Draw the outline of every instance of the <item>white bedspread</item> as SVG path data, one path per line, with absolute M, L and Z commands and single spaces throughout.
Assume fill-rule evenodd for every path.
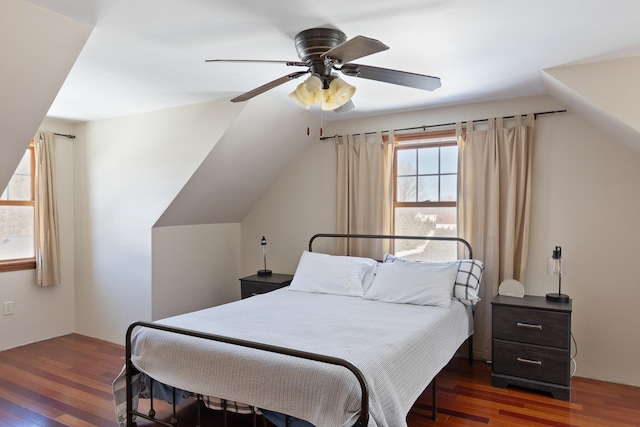
M 369 394 L 370 427 L 406 427 L 406 416 L 415 401 L 434 377 L 448 362 L 465 339 L 471 335 L 473 327 L 470 309 L 455 300 L 449 309 L 414 305 L 385 303 L 353 297 L 299 292 L 283 289 L 232 303 L 162 320 L 158 323 L 343 358 L 358 367 L 367 379 Z M 224 398 L 291 415 L 308 421 L 319 427 L 351 426 L 357 419 L 360 411 L 360 388 L 353 374 L 344 368 L 286 356 L 148 329 L 138 329 L 133 340 L 133 363 L 137 368 L 161 382 L 196 393 Z

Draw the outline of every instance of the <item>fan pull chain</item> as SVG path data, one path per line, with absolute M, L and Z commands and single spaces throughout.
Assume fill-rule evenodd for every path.
M 321 109 L 320 111 L 320 133 L 319 131 L 320 137 L 323 137 L 323 114 Z
M 308 122 L 307 131 L 307 136 L 310 136 L 310 119 L 311 115 L 310 114 L 310 108 L 309 106 L 307 117 L 307 124 Z

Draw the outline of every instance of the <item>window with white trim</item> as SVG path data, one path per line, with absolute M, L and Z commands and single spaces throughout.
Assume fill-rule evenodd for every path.
M 457 184 L 458 150 L 455 131 L 428 132 L 406 135 L 396 135 L 394 149 L 394 235 L 419 235 L 449 237 L 457 237 Z M 452 260 L 457 258 L 455 245 L 447 242 L 403 240 L 395 242 L 395 254 L 404 258 L 419 260 Z
M 35 159 L 33 143 L 27 150 L 6 187 L 0 197 L 0 272 L 35 268 L 34 234 L 35 194 L 34 188 L 35 182 Z

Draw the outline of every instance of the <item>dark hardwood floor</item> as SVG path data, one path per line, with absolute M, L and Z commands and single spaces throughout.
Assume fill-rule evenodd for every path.
M 0 352 L 0 427 L 116 426 L 111 389 L 112 382 L 123 366 L 123 347 L 76 334 L 72 334 Z M 477 362 L 470 368 L 465 360 L 456 358 L 438 377 L 438 397 L 439 415 L 437 421 L 431 420 L 431 389 L 426 390 L 413 407 L 408 417 L 409 427 L 419 427 L 436 425 L 453 426 L 624 426 L 640 426 L 640 388 L 614 384 L 580 378 L 573 378 L 571 402 L 555 400 L 546 395 L 523 390 L 493 388 L 490 383 L 491 366 Z M 189 401 L 179 408 L 182 426 L 195 425 L 196 402 Z M 206 410 L 202 426 L 222 426 L 222 420 L 220 413 Z M 243 427 L 252 425 L 247 416 L 229 415 L 229 427 Z M 169 414 L 168 405 L 155 404 L 158 413 Z M 150 422 L 140 421 L 138 426 L 151 426 Z

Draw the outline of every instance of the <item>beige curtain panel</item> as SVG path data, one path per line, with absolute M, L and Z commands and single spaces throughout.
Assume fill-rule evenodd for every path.
M 474 130 L 472 122 L 468 122 L 466 134 L 462 134 L 461 125 L 458 125 L 459 157 L 458 235 L 471 243 L 475 257 L 485 263 L 481 292 L 482 301 L 476 306 L 475 319 L 474 347 L 475 357 L 486 360 L 491 359 L 491 300 L 497 294 L 499 283 L 510 278 L 521 280 L 525 278 L 529 235 L 531 183 L 531 175 L 534 135 L 534 115 L 527 115 L 523 123 L 521 116 L 517 116 L 513 127 L 505 128 L 502 118 L 489 120 L 487 130 Z
M 337 232 L 352 234 L 392 234 L 392 220 L 393 150 L 393 133 L 390 134 L 387 142 L 383 141 L 382 134 L 379 132 L 374 135 L 351 135 L 344 137 L 335 137 L 337 164 Z M 390 242 L 374 240 L 346 241 L 338 242 L 337 253 L 369 257 L 380 260 L 390 249 Z
M 34 138 L 35 159 L 36 165 L 35 202 L 35 251 L 37 279 L 37 286 L 47 286 L 60 284 L 60 259 L 58 217 L 56 195 L 54 134 L 50 132 L 38 132 Z

